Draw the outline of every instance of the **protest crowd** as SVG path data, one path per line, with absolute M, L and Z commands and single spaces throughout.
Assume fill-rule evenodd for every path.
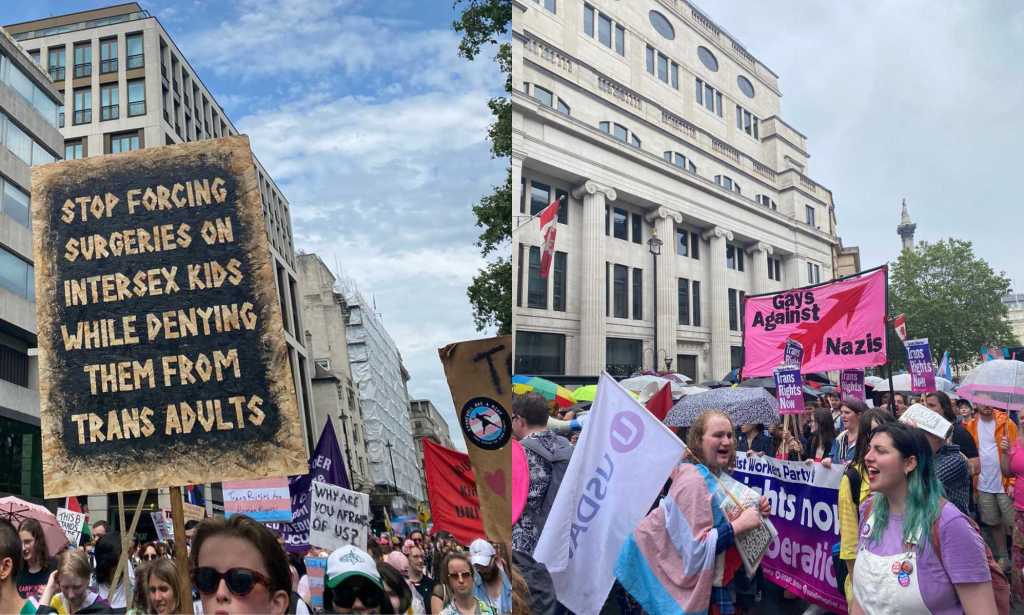
M 368 543 L 367 551 L 351 545 L 329 552 L 313 547 L 308 555 L 326 559 L 322 589 L 322 606 L 315 607 L 303 554 L 287 552 L 274 531 L 242 514 L 227 519 L 214 518 L 190 522 L 185 533 L 191 594 L 184 597 L 177 592 L 179 571 L 172 555 L 173 545 L 162 542 L 133 542 L 128 557 L 127 584 L 133 599 L 130 608 L 121 584 L 111 593 L 111 580 L 121 555 L 121 537 L 103 520 L 92 523 L 92 538 L 81 546 L 68 546 L 53 558 L 48 558 L 46 539 L 38 522 L 30 518 L 17 527 L 0 518 L 0 613 L 72 615 L 94 613 L 179 614 L 183 599 L 193 602 L 194 613 L 301 613 L 488 614 L 513 613 L 513 593 L 518 604 L 527 603 L 523 582 L 510 571 L 502 545 L 479 538 L 466 547 L 442 530 L 431 535 L 415 527 L 405 535 L 381 534 Z
M 643 504 L 643 515 L 615 565 L 615 583 L 593 605 L 603 613 L 707 612 L 714 614 L 763 612 L 938 613 L 1006 613 L 1010 603 L 1024 604 L 1024 482 L 1024 445 L 1016 412 L 951 397 L 939 389 L 915 394 L 868 393 L 866 400 L 841 395 L 831 392 L 809 397 L 801 413 L 777 424 L 737 423 L 730 412 L 704 409 L 690 425 L 673 429 L 686 451 L 653 501 Z M 719 504 L 730 496 L 724 485 L 737 465 L 737 453 L 749 459 L 764 459 L 842 474 L 837 486 L 838 529 L 827 559 L 846 608 L 827 608 L 818 601 L 802 601 L 784 585 L 776 588 L 760 570 L 751 575 L 735 552 L 743 536 L 780 512 L 783 501 L 763 496 L 724 515 Z M 569 422 L 554 401 L 534 392 L 514 396 L 513 433 L 525 450 L 530 480 L 528 502 L 513 528 L 513 558 L 528 584 L 533 613 L 573 613 L 563 602 L 572 603 L 588 581 L 577 578 L 566 581 L 550 571 L 550 552 L 537 548 L 559 489 L 579 490 L 581 485 L 568 483 L 567 467 L 579 446 L 566 437 L 579 431 L 588 404 L 576 404 Z M 576 543 L 587 515 L 574 511 L 567 542 Z M 627 483 L 650 468 L 616 466 L 608 473 L 627 472 Z M 595 498 L 606 496 L 598 489 L 584 487 Z M 645 552 L 646 539 L 662 542 Z M 779 596 L 775 603 L 765 600 L 769 592 Z M 648 404 L 656 421 L 659 413 Z

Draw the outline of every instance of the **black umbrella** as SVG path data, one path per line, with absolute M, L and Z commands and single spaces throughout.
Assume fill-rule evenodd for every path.
M 675 404 L 666 417 L 665 425 L 690 427 L 705 410 L 721 410 L 731 417 L 735 425 L 752 424 L 773 424 L 779 422 L 778 402 L 775 397 L 763 388 L 735 387 L 727 387 L 713 390 L 685 397 Z

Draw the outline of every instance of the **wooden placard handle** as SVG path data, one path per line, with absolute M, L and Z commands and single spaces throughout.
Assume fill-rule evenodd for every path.
M 175 563 L 178 574 L 178 585 L 177 592 L 179 597 L 180 611 L 183 615 L 194 615 L 192 600 L 191 582 L 188 563 L 187 544 L 184 525 L 183 503 L 181 487 L 170 487 L 170 494 L 171 508 L 175 540 L 174 545 L 174 555 Z

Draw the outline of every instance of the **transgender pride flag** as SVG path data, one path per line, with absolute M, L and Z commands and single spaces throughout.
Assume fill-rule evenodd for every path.
M 707 613 L 715 577 L 717 531 L 714 524 L 723 520 L 717 498 L 721 497 L 714 477 L 702 466 L 682 463 L 672 475 L 673 482 L 668 494 L 656 509 L 643 519 L 620 552 L 614 573 L 621 583 L 646 612 L 662 615 L 686 615 Z M 715 495 L 710 498 L 695 496 L 710 493 Z

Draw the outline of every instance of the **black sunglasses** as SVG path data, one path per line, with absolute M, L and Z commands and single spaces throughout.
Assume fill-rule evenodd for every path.
M 193 583 L 199 592 L 207 594 L 215 593 L 219 586 L 221 579 L 225 580 L 228 589 L 233 595 L 242 596 L 249 594 L 257 583 L 261 583 L 269 588 L 270 583 L 268 578 L 260 573 L 246 568 L 232 568 L 223 573 L 212 567 L 201 567 L 193 570 L 191 575 Z
M 380 607 L 384 598 L 383 593 L 379 588 L 369 583 L 359 582 L 347 582 L 332 590 L 332 600 L 338 607 L 346 609 L 351 609 L 357 597 L 364 607 L 370 609 L 374 609 Z
M 152 560 L 156 560 L 160 557 L 159 556 L 158 554 L 154 554 L 150 555 L 148 554 L 143 556 L 143 559 L 148 561 Z

